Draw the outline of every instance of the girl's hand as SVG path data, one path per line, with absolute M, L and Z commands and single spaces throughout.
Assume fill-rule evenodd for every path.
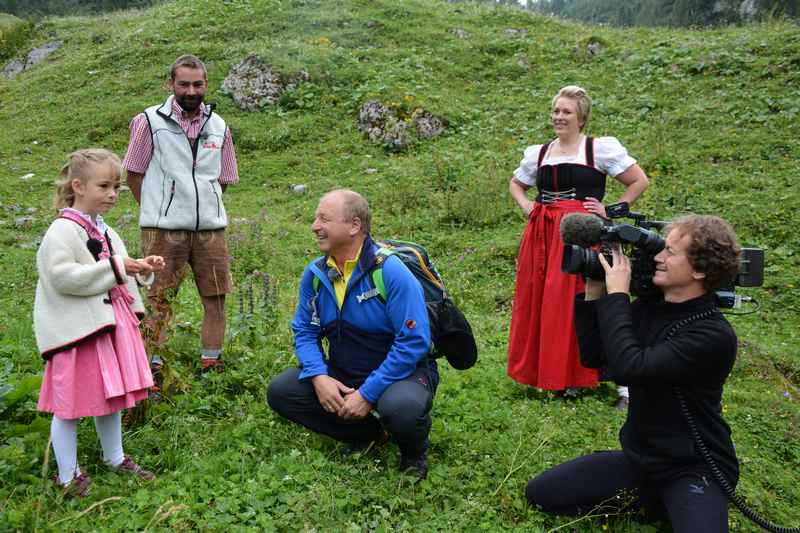
M 615 243 L 612 249 L 613 266 L 609 264 L 603 254 L 598 254 L 600 262 L 606 273 L 606 286 L 608 294 L 619 293 L 629 294 L 631 275 L 630 259 L 624 255 L 619 244 Z
M 583 207 L 591 213 L 606 219 L 608 218 L 606 214 L 605 207 L 600 201 L 592 197 L 587 197 L 583 202 Z
M 165 266 L 165 262 L 162 256 L 152 255 L 153 256 L 148 256 L 140 260 L 140 261 L 150 266 L 150 271 L 155 272 L 163 270 Z
M 144 265 L 139 261 L 132 259 L 128 257 L 124 257 L 123 261 L 126 274 L 135 274 L 148 273 L 149 271 L 149 266 L 145 264 Z M 145 273 L 143 267 L 148 269 Z

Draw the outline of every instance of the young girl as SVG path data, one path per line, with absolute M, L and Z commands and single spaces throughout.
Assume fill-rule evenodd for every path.
M 136 284 L 152 281 L 152 273 L 163 268 L 163 259 L 157 255 L 138 260 L 129 258 L 124 244 L 116 233 L 104 223 L 102 216 L 116 203 L 122 170 L 120 159 L 108 150 L 88 149 L 72 153 L 67 164 L 62 168 L 55 196 L 55 206 L 59 214 L 46 232 L 37 254 L 38 281 L 34 309 L 34 327 L 38 348 L 46 364 L 38 405 L 40 411 L 53 413 L 51 436 L 58 469 L 55 481 L 69 496 L 86 496 L 91 480 L 80 469 L 77 462 L 77 425 L 81 417 L 92 416 L 102 445 L 104 462 L 115 470 L 134 474 L 146 480 L 154 479 L 154 474 L 142 468 L 122 452 L 120 410 L 131 407 L 146 397 L 153 382 L 136 315 L 143 315 L 143 306 Z

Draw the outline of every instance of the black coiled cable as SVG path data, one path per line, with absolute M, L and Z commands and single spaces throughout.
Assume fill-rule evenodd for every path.
M 727 496 L 736 506 L 744 516 L 764 529 L 774 533 L 800 533 L 800 528 L 788 528 L 775 525 L 765 519 L 748 507 L 735 491 L 715 462 L 702 439 L 698 430 L 693 416 L 679 387 L 674 387 L 673 392 L 678 401 L 696 446 L 715 479 Z M 711 309 L 696 314 L 680 321 L 672 327 L 665 337 L 665 340 L 672 336 L 678 329 L 698 319 L 710 317 L 715 313 L 716 309 Z
M 741 498 L 736 494 L 734 489 L 716 464 L 701 438 L 693 417 L 683 396 L 679 388 L 675 387 L 673 391 L 679 402 L 692 436 L 699 451 L 716 480 L 725 492 L 728 497 L 742 513 L 746 517 L 768 531 L 775 533 L 800 533 L 800 528 L 786 528 L 775 525 L 763 518 L 747 506 Z

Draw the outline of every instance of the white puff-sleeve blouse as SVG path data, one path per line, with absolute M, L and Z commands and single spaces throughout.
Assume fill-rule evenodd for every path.
M 635 159 L 629 155 L 627 151 L 617 138 L 609 136 L 594 138 L 594 166 L 600 171 L 613 177 L 620 174 L 636 163 Z M 518 168 L 514 170 L 513 177 L 521 183 L 530 187 L 535 187 L 539 155 L 542 144 L 529 146 L 525 149 L 523 158 Z M 565 163 L 588 164 L 585 151 L 585 138 L 581 140 L 579 151 L 573 156 L 561 156 L 551 157 L 549 147 L 542 163 L 554 165 Z

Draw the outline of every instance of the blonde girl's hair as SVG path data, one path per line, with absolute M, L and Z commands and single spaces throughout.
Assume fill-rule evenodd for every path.
M 73 207 L 75 200 L 75 193 L 72 187 L 72 181 L 77 178 L 84 184 L 91 178 L 96 177 L 103 171 L 97 167 L 105 167 L 110 177 L 121 180 L 123 172 L 122 163 L 117 155 L 105 149 L 92 148 L 75 151 L 68 156 L 68 161 L 62 168 L 59 174 L 59 178 L 56 182 L 56 191 L 54 197 L 54 206 L 57 211 L 66 207 Z
M 582 122 L 581 131 L 585 128 L 589 121 L 592 105 L 592 101 L 586 90 L 576 85 L 562 87 L 552 100 L 551 108 L 554 108 L 558 99 L 563 97 L 568 98 L 576 102 L 579 122 Z

